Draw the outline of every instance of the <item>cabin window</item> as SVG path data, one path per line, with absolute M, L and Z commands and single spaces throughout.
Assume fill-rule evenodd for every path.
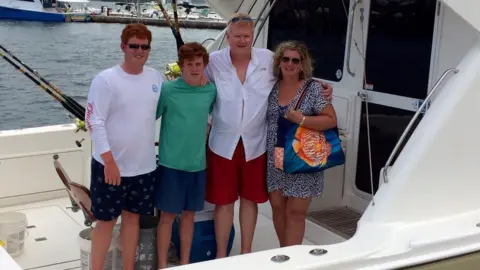
M 414 0 L 404 1 L 382 0 L 371 0 L 366 57 L 366 77 L 367 83 L 373 91 L 419 99 L 424 99 L 427 97 L 433 32 L 436 6 L 436 0 Z
M 371 155 L 373 182 L 373 189 L 375 193 L 378 189 L 381 169 L 384 167 L 397 142 L 411 120 L 415 112 L 390 107 L 377 104 L 369 103 L 368 106 L 369 122 L 369 126 L 371 145 Z M 360 132 L 358 147 L 358 154 L 355 183 L 358 190 L 371 194 L 370 163 L 368 144 L 366 113 L 366 105 L 362 102 Z M 423 115 L 420 115 L 414 124 L 411 130 L 407 135 L 406 139 L 401 147 L 403 147 L 414 130 L 421 120 Z M 396 156 L 394 156 L 393 162 L 395 161 L 401 151 L 398 151 Z
M 368 34 L 366 60 L 366 81 L 370 91 L 394 95 L 389 102 L 395 103 L 396 96 L 419 99 L 425 99 L 428 92 L 428 86 L 432 44 L 436 7 L 436 0 L 414 0 L 404 1 L 382 0 L 374 0 L 371 2 Z M 372 191 L 377 192 L 380 173 L 394 147 L 412 118 L 415 112 L 378 104 L 369 103 L 368 106 L 374 190 Z M 366 111 L 365 102 L 362 106 L 356 176 L 356 187 L 363 192 L 371 193 Z M 420 116 L 412 131 L 421 119 Z M 408 141 L 409 134 L 404 142 Z
M 347 13 L 349 6 L 349 0 L 284 0 L 277 1 L 269 16 L 268 48 L 273 51 L 279 43 L 289 40 L 297 40 L 305 43 L 314 61 L 314 76 L 325 80 L 338 81 L 342 78 L 347 29 L 348 25 Z

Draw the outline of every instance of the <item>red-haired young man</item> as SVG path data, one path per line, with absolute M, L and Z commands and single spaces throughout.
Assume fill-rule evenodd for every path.
M 159 268 L 167 268 L 167 256 L 171 238 L 172 225 L 177 214 L 180 214 L 180 264 L 188 264 L 193 235 L 195 212 L 203 209 L 205 197 L 206 173 L 206 138 L 208 118 L 216 99 L 216 89 L 214 85 L 203 81 L 204 70 L 209 61 L 209 56 L 205 48 L 200 43 L 187 43 L 178 50 L 178 62 L 183 75 L 178 79 L 163 83 L 157 110 L 157 118 L 161 116 L 161 122 L 159 152 L 159 164 L 161 172 L 161 176 L 156 186 L 155 197 L 155 206 L 161 210 L 161 219 L 157 232 Z
M 151 68 L 144 66 L 150 54 L 152 35 L 144 24 L 130 24 L 125 27 L 122 33 L 120 46 L 124 54 L 124 61 L 120 64 L 100 72 L 92 81 L 88 96 L 86 118 L 86 123 L 92 139 L 93 147 L 91 170 L 91 183 L 90 187 L 93 213 L 97 220 L 92 237 L 92 257 L 91 262 L 92 270 L 101 270 L 111 242 L 113 228 L 117 219 L 121 214 L 121 244 L 124 270 L 133 270 L 139 232 L 139 215 L 153 215 L 154 211 L 153 201 L 155 176 L 154 172 L 156 168 L 154 138 L 156 121 L 155 114 L 162 84 L 162 74 Z

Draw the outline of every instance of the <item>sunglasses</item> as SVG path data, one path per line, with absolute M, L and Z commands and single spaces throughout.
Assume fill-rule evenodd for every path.
M 283 63 L 287 63 L 291 61 L 293 64 L 297 65 L 299 64 L 301 60 L 298 58 L 292 58 L 284 56 L 284 57 L 281 58 L 281 60 Z
M 234 17 L 231 19 L 231 23 L 235 23 L 241 21 L 252 22 L 253 20 L 249 17 Z
M 148 44 L 128 44 L 128 47 L 131 49 L 136 49 L 141 48 L 143 50 L 148 50 L 152 47 Z

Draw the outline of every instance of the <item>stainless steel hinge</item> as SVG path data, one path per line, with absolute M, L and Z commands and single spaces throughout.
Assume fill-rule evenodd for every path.
M 414 104 L 412 104 L 414 107 L 416 111 L 421 107 L 424 102 L 424 100 L 418 100 L 412 103 Z M 424 106 L 421 112 L 423 114 L 425 114 L 428 109 L 429 109 L 430 105 L 430 101 L 428 101 L 426 105 L 427 106 Z

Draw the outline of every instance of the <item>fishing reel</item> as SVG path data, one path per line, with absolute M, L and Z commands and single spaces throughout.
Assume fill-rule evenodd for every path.
M 181 70 L 177 62 L 175 62 L 166 65 L 164 74 L 168 81 L 178 78 L 181 74 Z
M 75 132 L 75 133 L 79 133 L 77 132 L 81 131 L 87 132 L 86 126 L 84 121 L 81 120 L 77 118 L 75 120 L 75 124 L 77 128 Z

